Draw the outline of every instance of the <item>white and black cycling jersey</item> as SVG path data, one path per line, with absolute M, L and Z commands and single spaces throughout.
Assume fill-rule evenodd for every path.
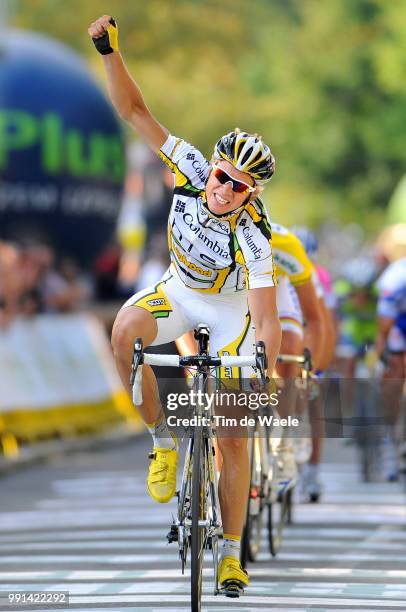
M 177 275 L 186 286 L 192 289 L 212 293 L 230 293 L 247 289 L 276 286 L 276 278 L 272 250 L 272 231 L 266 210 L 259 200 L 245 205 L 230 215 L 218 217 L 211 213 L 206 206 L 205 186 L 210 170 L 210 165 L 199 150 L 183 140 L 170 135 L 158 154 L 174 174 L 174 194 L 168 222 L 168 240 L 171 259 L 171 272 Z

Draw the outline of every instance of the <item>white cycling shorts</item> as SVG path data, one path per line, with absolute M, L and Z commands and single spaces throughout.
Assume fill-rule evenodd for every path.
M 406 352 L 406 339 L 401 329 L 395 325 L 391 329 L 388 336 L 387 342 L 387 346 L 390 352 L 399 353 Z
M 282 331 L 291 331 L 303 338 L 304 332 L 303 317 L 298 297 L 294 287 L 286 276 L 278 277 L 277 293 L 276 291 L 278 313 L 282 329 Z
M 125 302 L 122 308 L 137 306 L 146 309 L 155 317 L 158 328 L 157 336 L 152 344 L 154 346 L 174 341 L 185 333 L 196 328 L 199 323 L 205 323 L 210 329 L 210 354 L 215 355 L 249 355 L 255 353 L 255 332 L 248 309 L 247 291 L 241 291 L 230 294 L 208 294 L 188 288 L 178 278 L 168 271 L 157 285 L 149 287 L 138 292 Z M 254 374 L 253 368 L 222 368 L 221 377 L 237 379 L 242 378 L 251 378 Z

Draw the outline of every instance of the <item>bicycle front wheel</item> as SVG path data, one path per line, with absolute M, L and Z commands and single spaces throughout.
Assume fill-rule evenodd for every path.
M 204 556 L 204 552 L 206 541 L 206 528 L 198 523 L 206 519 L 205 504 L 206 500 L 205 491 L 205 461 L 204 444 L 202 427 L 196 427 L 194 433 L 193 456 L 192 488 L 191 521 L 191 606 L 192 612 L 201 612 L 202 576 Z
M 291 510 L 292 493 L 290 489 L 281 493 L 277 497 L 273 493 L 272 498 L 268 504 L 268 534 L 269 548 L 272 556 L 276 556 L 282 544 L 284 527 L 289 521 Z

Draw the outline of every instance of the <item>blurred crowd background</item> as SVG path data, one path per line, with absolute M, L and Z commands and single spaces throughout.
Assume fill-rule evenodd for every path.
M 0 97 L 0 173 L 0 327 L 7 327 L 15 316 L 49 312 L 68 312 L 110 304 L 112 314 L 131 293 L 158 280 L 168 264 L 165 229 L 173 179 L 165 168 L 113 115 L 111 107 L 106 139 L 114 133 L 124 160 L 110 185 L 113 146 L 104 141 L 104 176 L 95 172 L 103 161 L 87 162 L 103 129 L 100 122 L 90 134 L 87 123 L 95 112 L 86 97 L 71 97 L 83 78 L 105 98 L 102 62 L 87 34 L 87 26 L 103 12 L 112 12 L 119 23 L 121 47 L 129 68 L 139 82 L 152 111 L 169 130 L 193 142 L 209 157 L 216 139 L 234 126 L 261 133 L 277 158 L 277 173 L 264 195 L 272 221 L 287 225 L 307 225 L 316 232 L 319 243 L 318 260 L 329 269 L 340 295 L 349 295 L 354 287 L 369 286 L 388 262 L 406 254 L 406 124 L 404 120 L 406 56 L 404 41 L 406 7 L 403 1 L 364 0 L 319 2 L 315 0 L 224 0 L 221 4 L 212 0 L 152 0 L 148 3 L 106 2 L 71 0 L 68 7 L 62 0 L 7 0 L 1 8 Z M 53 88 L 57 56 L 62 54 L 58 72 L 68 71 L 58 94 Z M 75 191 L 75 208 L 65 206 L 69 181 L 89 192 Z M 61 190 L 53 206 L 39 205 L 52 188 Z M 111 188 L 110 210 L 98 208 L 99 199 Z M 69 75 L 69 57 L 80 66 L 80 78 Z M 66 147 L 68 161 L 57 178 L 56 167 L 63 162 Z M 76 132 L 80 127 L 85 144 L 82 151 Z M 54 146 L 57 127 L 62 154 Z M 39 125 L 27 121 L 30 112 Z M 43 161 L 36 170 L 37 158 Z

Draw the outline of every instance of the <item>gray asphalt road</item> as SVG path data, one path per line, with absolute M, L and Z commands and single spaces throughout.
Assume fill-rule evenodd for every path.
M 70 591 L 70 605 L 59 608 L 65 610 L 151 611 L 163 608 L 174 611 L 190 609 L 188 576 L 181 576 L 176 545 L 167 546 L 165 537 L 176 504 L 155 505 L 146 494 L 145 479 L 150 440 L 142 437 L 131 443 L 102 450 L 55 457 L 51 461 L 0 477 L 0 591 Z M 328 442 L 322 474 L 325 490 L 321 504 L 297 505 L 295 509 L 295 524 L 286 531 L 284 545 L 277 559 L 272 559 L 264 546 L 257 564 L 250 566 L 251 586 L 239 601 L 211 595 L 210 575 L 205 579 L 204 610 L 323 610 L 406 610 L 406 518 L 404 490 L 400 484 L 359 484 L 353 449 L 333 440 Z M 3 598 L 0 610 L 30 610 L 29 606 L 7 606 Z

